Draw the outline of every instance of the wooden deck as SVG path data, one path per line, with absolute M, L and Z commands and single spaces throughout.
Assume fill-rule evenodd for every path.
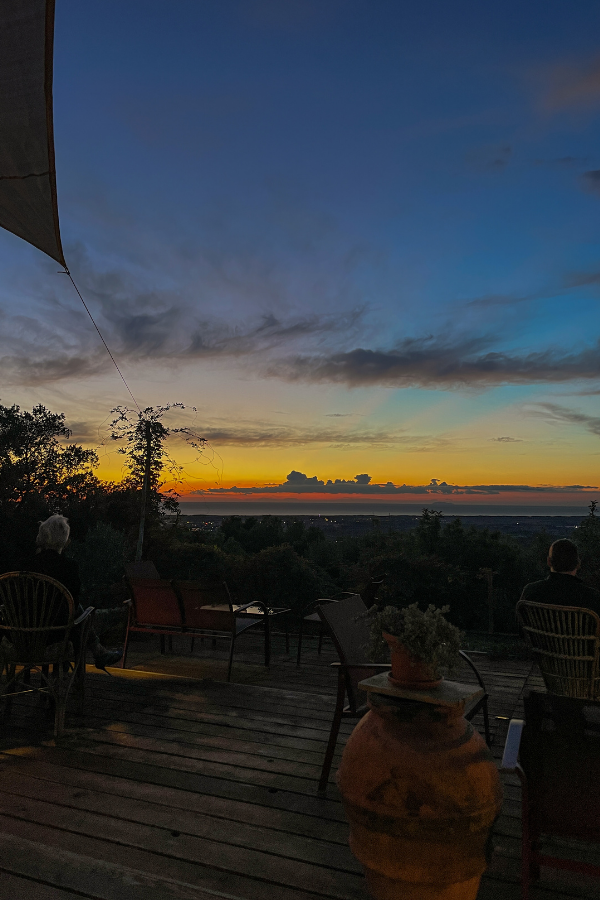
M 275 637 L 273 665 L 268 673 L 259 663 L 261 648 L 251 636 L 236 654 L 232 684 L 224 683 L 225 652 L 206 643 L 189 657 L 189 642 L 175 640 L 175 655 L 159 657 L 156 639 L 134 642 L 127 672 L 114 671 L 117 678 L 94 672 L 88 679 L 89 693 L 84 719 L 68 716 L 66 737 L 56 745 L 42 710 L 32 703 L 17 706 L 0 739 L 0 900 L 73 900 L 207 900 L 216 896 L 247 900 L 366 900 L 361 869 L 347 847 L 348 829 L 333 777 L 326 799 L 316 796 L 316 785 L 332 715 L 335 676 L 328 666 L 335 656 L 327 645 L 319 658 L 309 640 L 300 670 L 295 667 L 294 644 L 288 658 L 281 638 Z M 496 826 L 494 861 L 482 884 L 479 900 L 517 900 L 519 896 L 519 789 L 517 779 L 507 778 L 503 813 Z M 525 663 L 495 663 L 480 657 L 481 669 L 490 690 L 495 757 L 500 758 L 508 719 L 520 712 L 520 700 L 530 667 Z M 599 884 L 569 874 L 559 876 L 544 870 L 541 886 L 533 891 L 531 900 L 564 900 L 571 897 L 598 897 Z M 346 725 L 340 740 L 340 751 L 352 725 Z

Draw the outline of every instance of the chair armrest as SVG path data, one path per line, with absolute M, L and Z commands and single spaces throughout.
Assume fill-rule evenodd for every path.
M 94 607 L 90 606 L 83 611 L 80 615 L 73 623 L 74 626 L 81 624 L 85 620 L 95 611 Z
M 524 720 L 518 719 L 512 719 L 509 724 L 500 770 L 505 773 L 516 773 L 518 764 L 518 756 L 521 738 L 524 725 Z
M 375 663 L 366 661 L 365 663 L 351 664 L 336 662 L 330 664 L 331 666 L 350 671 L 354 669 L 363 669 L 367 668 L 378 669 L 382 671 L 389 671 L 391 668 L 391 663 Z
M 262 609 L 262 613 L 267 617 L 269 611 L 267 606 L 264 602 L 260 601 L 253 601 L 240 606 L 234 610 L 234 616 L 242 613 L 249 608 L 255 607 L 254 608 L 258 607 Z
M 473 662 L 469 656 L 464 651 L 460 650 L 459 652 L 461 657 L 468 665 L 474 673 L 481 688 L 486 690 L 485 685 L 478 670 Z

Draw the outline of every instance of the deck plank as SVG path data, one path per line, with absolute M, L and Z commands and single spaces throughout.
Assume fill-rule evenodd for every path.
M 308 641 L 301 668 L 295 666 L 295 654 L 285 655 L 282 637 L 275 635 L 272 669 L 262 667 L 260 642 L 248 640 L 236 659 L 232 683 L 221 681 L 227 658 L 222 648 L 213 653 L 208 642 L 189 656 L 189 641 L 174 642 L 176 655 L 161 657 L 148 641 L 132 644 L 131 662 L 141 668 L 112 677 L 91 672 L 85 717 L 69 716 L 67 736 L 56 745 L 41 711 L 28 703 L 15 703 L 12 718 L 0 737 L 0 899 L 65 900 L 75 897 L 105 900 L 204 900 L 217 896 L 252 900 L 366 900 L 363 875 L 347 844 L 348 828 L 333 773 L 326 797 L 317 796 L 316 787 L 333 712 L 336 676 L 329 666 L 336 654 L 326 644 L 320 657 Z M 493 863 L 482 884 L 478 900 L 519 900 L 520 788 L 517 778 L 505 776 L 505 804 L 495 830 Z M 521 711 L 523 686 L 540 687 L 529 663 L 494 662 L 481 657 L 477 660 L 489 690 L 493 754 L 498 761 L 510 717 Z M 597 885 L 589 886 L 576 876 L 556 877 L 546 869 L 531 900 L 561 900 L 597 897 Z M 354 724 L 351 720 L 342 726 L 334 768 Z M 156 677 L 162 667 L 170 677 Z

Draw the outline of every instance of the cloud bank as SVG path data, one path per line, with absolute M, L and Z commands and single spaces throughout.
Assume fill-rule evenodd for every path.
M 328 356 L 298 356 L 272 364 L 267 370 L 270 375 L 293 381 L 329 382 L 345 384 L 350 387 L 377 385 L 396 387 L 458 388 L 463 387 L 490 387 L 507 384 L 555 383 L 600 377 L 600 344 L 569 353 L 554 349 L 518 354 L 485 349 L 494 342 L 491 337 L 468 337 L 451 340 L 440 337 L 428 337 L 419 339 L 405 339 L 392 350 L 373 350 L 361 348 Z
M 361 495 L 366 496 L 421 495 L 425 497 L 440 497 L 446 495 L 493 495 L 517 493 L 522 494 L 561 494 L 582 493 L 599 489 L 595 485 L 571 485 L 563 486 L 541 485 L 510 485 L 504 484 L 472 485 L 454 485 L 433 477 L 428 485 L 399 485 L 389 482 L 382 484 L 374 484 L 369 474 L 359 474 L 353 479 L 336 478 L 327 481 L 293 470 L 288 475 L 286 481 L 280 484 L 248 487 L 210 488 L 193 491 L 188 495 L 223 496 L 265 494 L 288 494 Z

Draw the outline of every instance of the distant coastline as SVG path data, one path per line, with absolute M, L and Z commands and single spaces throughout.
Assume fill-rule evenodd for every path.
M 192 502 L 180 501 L 181 514 L 188 516 L 196 515 L 217 516 L 239 515 L 244 516 L 267 515 L 292 516 L 341 516 L 394 517 L 419 515 L 424 507 L 441 510 L 446 517 L 512 517 L 516 516 L 539 517 L 570 516 L 580 518 L 588 514 L 588 497 L 579 505 L 550 505 L 546 506 L 454 503 L 435 499 L 425 495 L 421 504 L 339 502 L 265 501 L 216 501 Z

